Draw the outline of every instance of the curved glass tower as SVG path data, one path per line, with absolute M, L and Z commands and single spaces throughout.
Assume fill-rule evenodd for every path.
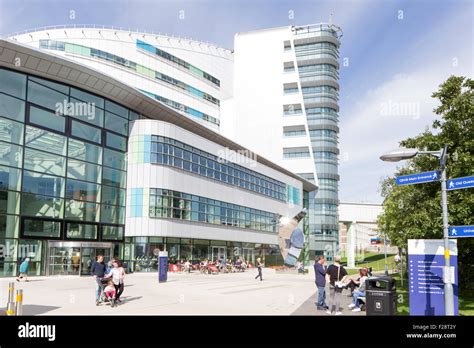
M 312 153 L 319 184 L 318 190 L 311 193 L 309 202 L 310 208 L 314 213 L 310 215 L 310 233 L 314 236 L 312 249 L 316 254 L 323 253 L 330 259 L 337 250 L 338 232 L 338 158 L 339 153 L 338 144 L 338 110 L 338 93 L 339 89 L 338 78 L 338 51 L 340 44 L 339 38 L 343 35 L 341 29 L 337 26 L 325 24 L 320 24 L 293 28 L 293 41 L 299 78 L 303 100 L 303 111 L 306 117 Z

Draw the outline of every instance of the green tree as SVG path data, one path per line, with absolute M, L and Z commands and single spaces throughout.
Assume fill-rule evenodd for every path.
M 438 150 L 447 144 L 449 156 L 447 164 L 447 179 L 474 175 L 474 80 L 464 77 L 450 76 L 431 97 L 439 99 L 439 106 L 433 110 L 438 117 L 433 123 L 431 128 L 412 138 L 408 138 L 400 142 L 400 146 L 408 148 L 416 148 L 422 150 Z M 416 185 L 402 186 L 396 186 L 394 177 L 388 177 L 381 182 L 381 192 L 384 199 L 384 213 L 379 217 L 378 222 L 380 230 L 385 232 L 394 245 L 406 248 L 408 239 L 439 239 L 443 237 L 442 222 L 441 191 L 439 182 Z M 474 225 L 474 188 L 448 191 L 448 201 L 449 225 Z M 459 287 L 466 289 L 474 289 L 474 238 L 459 238 L 458 243 Z M 396 171 L 395 176 L 439 169 L 439 160 L 432 156 L 417 156 Z

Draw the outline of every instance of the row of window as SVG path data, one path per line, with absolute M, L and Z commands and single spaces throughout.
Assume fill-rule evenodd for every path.
M 338 114 L 336 110 L 332 108 L 324 107 L 306 107 L 305 110 L 307 115 L 326 114 L 332 115 L 336 117 L 338 116 Z
M 185 61 L 169 53 L 149 44 L 137 39 L 136 42 L 136 46 L 140 49 L 142 49 L 152 53 L 158 56 L 174 63 L 188 70 L 196 75 L 204 78 L 211 82 L 215 85 L 219 87 L 221 82 L 216 78 L 209 74 L 196 67 Z
M 278 214 L 263 211 L 220 201 L 214 200 L 204 197 L 186 194 L 181 192 L 158 189 L 150 189 L 150 217 L 165 218 L 175 218 L 185 220 L 230 226 L 272 232 L 276 232 L 276 228 L 278 224 L 279 218 Z
M 92 224 L 73 222 L 64 222 L 52 220 L 32 219 L 25 218 L 23 221 L 22 235 L 25 237 L 62 239 L 63 234 L 67 240 L 68 239 L 72 240 L 76 239 L 99 240 L 99 233 L 100 235 L 100 240 L 107 241 L 112 241 L 123 240 L 124 236 L 124 226 L 119 226 Z
M 180 103 L 166 98 L 146 91 L 140 89 L 141 92 L 167 105 L 176 110 L 178 110 L 187 114 L 217 125 L 219 125 L 219 120 L 216 118 L 201 112 L 195 109 Z
M 94 203 L 43 195 L 29 192 L 22 192 L 0 190 L 0 214 L 7 214 L 56 219 L 63 219 L 91 222 L 97 222 L 119 224 L 124 224 L 125 220 L 125 207 Z
M 211 102 L 217 105 L 221 105 L 218 99 L 187 84 L 162 73 L 145 67 L 141 65 L 118 56 L 101 50 L 75 44 L 68 43 L 64 43 L 64 45 L 58 45 L 58 42 L 49 44 L 51 40 L 40 40 L 40 48 L 46 49 L 61 50 L 64 48 L 64 51 L 105 60 L 110 62 L 130 69 L 155 79 L 165 82 L 181 89 L 185 90 L 191 94 Z
M 328 86 L 324 85 L 322 86 L 302 87 L 302 91 L 304 95 L 312 94 L 325 93 L 337 94 L 337 89 L 331 86 Z
M 337 75 L 338 73 L 337 68 L 334 66 L 330 64 L 315 64 L 313 65 L 308 65 L 298 66 L 298 72 L 300 73 L 313 72 L 320 72 L 322 71 L 329 72 L 333 73 Z
M 176 167 L 223 182 L 256 192 L 281 200 L 285 200 L 285 192 L 286 188 L 284 183 L 263 175 L 239 165 L 233 163 L 170 138 L 158 136 L 152 136 L 151 151 L 151 163 L 170 165 Z
M 283 132 L 283 134 L 285 137 L 289 137 L 304 136 L 306 135 L 306 131 L 303 129 L 299 130 L 293 130 L 289 131 L 287 130 Z
M 18 112 L 18 116 L 17 120 L 22 121 L 20 101 L 7 96 L 12 96 L 20 99 L 25 100 L 54 111 L 59 114 L 69 115 L 101 127 L 115 124 L 116 117 L 108 120 L 104 121 L 104 113 L 112 114 L 128 120 L 134 120 L 140 118 L 138 114 L 118 104 L 97 96 L 69 86 L 30 76 L 19 73 L 4 69 L 0 69 L 0 92 L 7 95 L 0 96 L 2 105 L 7 105 L 8 108 L 3 110 L 14 111 Z

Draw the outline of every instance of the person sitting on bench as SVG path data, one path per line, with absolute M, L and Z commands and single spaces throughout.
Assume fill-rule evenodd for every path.
M 360 271 L 360 275 L 361 275 L 358 281 L 357 281 L 359 285 L 358 289 L 353 291 L 352 298 L 352 302 L 348 307 L 354 312 L 360 312 L 361 310 L 360 306 L 361 304 L 359 298 L 361 297 L 365 297 L 366 281 L 368 277 L 368 272 L 367 268 L 361 268 Z

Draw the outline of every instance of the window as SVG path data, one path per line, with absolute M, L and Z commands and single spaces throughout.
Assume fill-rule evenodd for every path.
M 24 168 L 30 170 L 54 175 L 63 176 L 65 175 L 65 158 L 56 154 L 49 153 L 29 148 L 25 148 L 24 163 Z
M 0 140 L 13 143 L 23 145 L 23 132 L 24 124 L 0 117 Z
M 29 147 L 35 148 L 41 150 L 46 150 L 46 151 L 61 155 L 65 155 L 66 149 L 66 137 L 55 133 L 48 132 L 48 131 L 29 126 L 27 126 L 26 131 L 26 136 L 25 145 Z
M 63 214 L 63 200 L 59 198 L 29 193 L 22 193 L 22 198 L 21 211 L 23 215 L 40 217 L 57 218 L 62 218 Z
M 16 98 L 11 97 L 7 95 L 0 93 L 0 116 L 19 121 L 24 122 L 25 106 L 25 102 Z
M 77 180 L 67 179 L 65 197 L 69 199 L 80 201 L 84 201 L 97 202 L 99 197 L 100 185 L 95 184 L 87 182 L 79 181 Z
M 115 103 L 108 100 L 105 100 L 105 110 L 109 111 L 124 118 L 128 119 L 128 110 L 125 108 Z
M 63 133 L 65 132 L 66 117 L 58 115 L 52 112 L 32 106 L 30 106 L 29 122 L 36 125 Z
M 26 91 L 26 75 L 21 74 L 4 69 L 0 69 L 0 91 L 19 98 L 25 99 Z
M 11 191 L 0 191 L 0 213 L 13 214 L 19 214 L 20 206 L 20 193 Z
M 105 240 L 123 240 L 124 236 L 124 228 L 121 226 L 110 226 L 104 225 L 102 228 L 102 239 Z
M 28 79 L 29 80 L 47 87 L 66 95 L 70 94 L 69 93 L 69 87 L 65 85 L 54 82 L 47 80 L 39 78 L 33 76 L 29 76 Z
M 22 170 L 4 166 L 0 166 L 0 190 L 11 190 L 20 191 L 21 185 L 21 171 Z
M 104 107 L 104 99 L 100 97 L 94 95 L 77 89 L 75 88 L 71 88 L 71 97 L 73 97 L 85 102 L 91 103 L 95 105 L 95 106 L 103 109 Z
M 102 164 L 102 148 L 99 146 L 77 140 L 75 139 L 69 138 L 68 155 L 69 158 L 72 158 L 97 164 Z
M 19 218 L 18 216 L 10 215 L 0 215 L 0 238 L 18 238 L 19 226 Z
M 106 145 L 122 151 L 126 151 L 127 147 L 127 141 L 125 137 L 123 137 L 107 132 L 106 137 Z
M 125 119 L 121 117 L 115 115 L 109 112 L 105 112 L 105 128 L 108 128 L 107 129 L 123 135 L 128 135 L 128 120 Z
M 72 200 L 67 200 L 65 210 L 65 217 L 66 219 L 86 221 L 97 222 L 99 221 L 99 215 L 98 217 L 99 209 L 99 204 L 88 202 Z
M 99 144 L 101 143 L 101 129 L 84 124 L 73 120 L 71 122 L 71 135 L 83 139 Z
M 80 120 L 94 125 L 99 127 L 103 127 L 104 119 L 104 111 L 101 109 L 93 106 L 93 104 L 87 103 L 71 97 L 71 102 L 73 106 L 73 110 L 69 110 L 69 116 L 76 118 Z
M 124 153 L 105 148 L 104 151 L 104 161 L 103 165 L 106 166 L 111 167 L 122 170 L 126 170 L 126 154 Z
M 30 237 L 39 237 L 60 238 L 61 223 L 57 221 L 40 220 L 30 219 L 25 219 L 23 226 L 23 235 Z
M 22 191 L 35 194 L 53 196 L 58 197 L 62 196 L 61 189 L 64 179 L 56 176 L 49 175 L 42 173 L 31 172 L 24 169 L 23 174 L 23 186 Z
M 125 209 L 124 207 L 112 206 L 103 204 L 102 206 L 101 204 L 101 222 L 107 223 L 120 224 L 124 224 L 125 220 Z
M 102 188 L 101 198 L 101 202 L 104 203 L 112 205 L 116 205 L 125 206 L 126 198 L 125 190 L 120 188 L 103 185 Z
M 114 186 L 119 187 L 125 187 L 126 183 L 126 173 L 122 171 L 117 170 L 105 167 L 103 169 L 103 176 L 102 183 L 106 185 Z
M 66 238 L 71 239 L 97 239 L 97 236 L 98 226 L 93 224 L 71 223 L 67 223 L 66 232 Z
M 28 85 L 28 101 L 47 108 L 54 111 L 59 110 L 64 108 L 65 103 L 68 103 L 68 96 L 52 89 L 39 84 L 29 80 Z
M 22 156 L 23 148 L 20 146 L 0 141 L 0 164 L 15 167 L 21 167 L 22 163 Z
M 93 182 L 100 182 L 101 167 L 97 165 L 90 163 L 69 159 L 67 165 L 67 177 L 69 178 L 86 181 Z

